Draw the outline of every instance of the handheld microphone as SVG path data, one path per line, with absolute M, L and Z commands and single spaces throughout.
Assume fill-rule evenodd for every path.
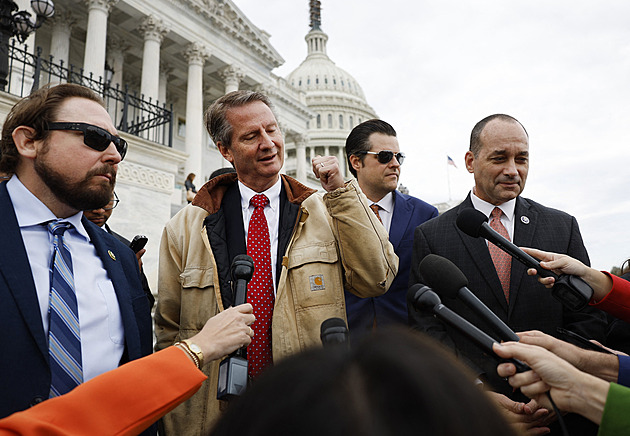
M 344 320 L 340 318 L 329 318 L 322 322 L 321 327 L 321 333 L 320 335 L 322 343 L 324 347 L 334 347 L 340 345 L 348 346 L 348 329 Z
M 234 306 L 237 306 L 246 303 L 247 285 L 253 276 L 254 270 L 254 261 L 250 256 L 242 254 L 234 257 L 231 267 L 231 276 L 233 284 Z
M 241 347 L 228 357 L 221 362 L 219 368 L 219 376 L 217 388 L 217 399 L 222 400 L 229 400 L 244 393 L 248 382 L 248 362 L 245 356 L 245 347 Z M 237 255 L 233 260 L 230 271 L 232 280 L 234 299 L 234 305 L 245 304 L 247 296 L 247 285 L 253 276 L 254 268 L 254 263 L 252 258 L 247 255 Z
M 442 297 L 459 298 L 478 315 L 485 320 L 499 337 L 500 340 L 509 341 L 519 341 L 519 337 L 493 312 L 483 303 L 467 288 L 468 284 L 468 280 L 458 267 L 451 261 L 443 257 L 433 254 L 429 254 L 419 263 L 419 269 L 422 276 L 430 287 Z
M 416 284 L 408 289 L 407 299 L 409 304 L 413 306 L 415 310 L 430 312 L 440 319 L 453 327 L 468 338 L 480 348 L 489 355 L 501 361 L 506 361 L 514 364 L 518 372 L 522 372 L 530 370 L 528 366 L 522 362 L 516 359 L 502 359 L 495 354 L 492 347 L 497 341 L 450 309 L 441 302 L 440 297 L 430 288 L 420 284 Z
M 552 291 L 552 295 L 571 310 L 579 310 L 585 307 L 593 296 L 593 289 L 583 280 L 577 276 L 563 274 L 559 276 L 552 272 L 541 267 L 539 261 L 526 253 L 489 226 L 486 215 L 474 208 L 464 208 L 458 215 L 456 222 L 458 228 L 468 235 L 475 238 L 482 237 L 506 252 L 529 268 L 534 268 L 541 277 L 553 277 L 555 281 Z

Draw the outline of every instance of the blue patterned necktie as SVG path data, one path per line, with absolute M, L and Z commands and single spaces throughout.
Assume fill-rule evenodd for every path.
M 63 239 L 63 233 L 73 226 L 66 222 L 51 222 L 47 224 L 48 230 L 53 236 L 54 251 L 50 269 L 51 273 L 51 284 L 49 308 L 49 353 L 51 373 L 51 379 L 50 398 L 67 393 L 83 381 L 80 332 L 77 301 L 75 291 L 71 254 Z

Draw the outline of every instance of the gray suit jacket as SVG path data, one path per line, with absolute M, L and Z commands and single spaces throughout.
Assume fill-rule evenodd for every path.
M 558 327 L 563 327 L 586 337 L 601 341 L 605 340 L 606 326 L 605 317 L 602 312 L 589 307 L 580 312 L 572 312 L 562 306 L 551 294 L 550 290 L 539 284 L 535 278 L 527 275 L 525 266 L 516 260 L 512 259 L 509 305 L 505 298 L 484 238 L 471 238 L 456 227 L 456 217 L 463 208 L 473 208 L 469 195 L 460 205 L 421 225 L 415 230 L 410 285 L 424 282 L 417 266 L 425 256 L 432 253 L 448 258 L 458 266 L 468 279 L 470 290 L 515 332 L 536 329 L 556 337 Z M 575 218 L 563 212 L 543 206 L 531 200 L 518 196 L 515 209 L 514 243 L 518 246 L 533 247 L 548 251 L 567 254 L 588 264 L 589 260 Z M 411 309 L 409 313 L 412 326 L 427 333 L 451 348 L 497 391 L 512 397 L 513 389 L 496 374 L 496 361 L 483 353 L 465 337 L 450 327 L 444 325 L 430 314 L 418 313 Z M 491 329 L 465 305 L 456 298 L 442 301 L 447 306 L 489 334 Z

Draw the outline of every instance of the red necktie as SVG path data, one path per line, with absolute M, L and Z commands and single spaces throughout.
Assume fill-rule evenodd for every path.
M 500 281 L 506 300 L 509 304 L 510 281 L 511 267 L 511 256 L 490 242 L 488 244 L 488 248 Z M 502 210 L 496 206 L 491 213 L 490 227 L 507 239 L 510 240 L 508 233 L 506 229 L 501 222 Z
M 257 377 L 263 370 L 273 362 L 272 353 L 271 330 L 274 301 L 273 281 L 271 261 L 269 229 L 263 208 L 269 203 L 269 199 L 263 194 L 257 194 L 249 201 L 255 208 L 249 223 L 247 241 L 247 253 L 254 261 L 255 270 L 252 278 L 248 285 L 247 301 L 253 306 L 253 310 L 256 320 L 252 325 L 255 335 L 247 349 L 248 363 L 248 374 L 252 379 Z

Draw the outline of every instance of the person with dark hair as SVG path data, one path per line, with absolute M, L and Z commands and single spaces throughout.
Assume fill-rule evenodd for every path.
M 255 267 L 246 298 L 254 307 L 254 339 L 247 349 L 249 376 L 253 381 L 275 361 L 321 343 L 319 336 L 321 322 L 332 317 L 345 318 L 343 287 L 364 298 L 384 294 L 397 274 L 398 260 L 384 230 L 354 180 L 345 184 L 336 156 L 316 156 L 311 165 L 325 192 L 322 196 L 293 179 L 280 173 L 284 160 L 284 140 L 269 100 L 264 94 L 250 91 L 235 91 L 218 99 L 206 110 L 205 118 L 208 131 L 224 158 L 234 166 L 236 173 L 226 174 L 213 178 L 200 189 L 191 205 L 185 207 L 167 223 L 161 240 L 156 321 L 157 351 L 196 333 L 205 319 L 233 305 L 230 269 L 235 256 L 246 254 L 253 258 Z M 198 393 L 163 419 L 165 434 L 204 434 L 219 416 L 221 405 L 217 398 L 218 362 L 204 368 L 210 379 Z
M 115 184 L 118 165 L 127 152 L 127 143 L 119 136 L 99 96 L 87 88 L 71 83 L 41 89 L 21 100 L 10 111 L 2 130 L 0 171 L 12 174 L 10 181 L 0 183 L 0 232 L 4 240 L 0 248 L 0 330 L 7 333 L 2 341 L 0 357 L 0 418 L 69 391 L 79 384 L 129 361 L 151 353 L 152 337 L 150 309 L 141 285 L 137 259 L 130 249 L 86 219 L 82 210 L 100 208 L 110 201 Z
M 186 197 L 188 203 L 191 203 L 193 199 L 197 192 L 196 188 L 193 182 L 196 176 L 194 173 L 189 173 L 185 181 Z
M 401 169 L 405 154 L 401 153 L 394 128 L 384 120 L 372 119 L 357 125 L 351 132 L 346 141 L 345 149 L 350 171 L 356 178 L 359 186 L 370 202 L 370 206 L 382 223 L 389 235 L 389 239 L 399 259 L 399 272 L 387 293 L 381 296 L 369 298 L 360 298 L 348 292 L 345 293 L 349 332 L 353 340 L 374 329 L 396 323 L 407 324 L 407 312 L 406 297 L 412 253 L 413 233 L 417 226 L 438 215 L 437 209 L 424 201 L 397 191 Z
M 464 274 L 468 280 L 468 288 L 491 310 L 514 331 L 539 330 L 555 336 L 559 326 L 586 337 L 604 341 L 606 329 L 605 315 L 596 309 L 588 308 L 580 312 L 574 312 L 566 308 L 540 284 L 526 273 L 527 267 L 484 239 L 471 237 L 457 227 L 456 221 L 460 212 L 468 208 L 473 208 L 487 215 L 491 227 L 518 246 L 528 246 L 566 253 L 587 263 L 589 259 L 575 218 L 561 211 L 549 208 L 522 196 L 529 169 L 529 137 L 521 123 L 509 115 L 497 114 L 482 119 L 472 130 L 469 150 L 465 156 L 466 169 L 474 175 L 474 186 L 468 197 L 458 206 L 419 226 L 415 231 L 410 284 L 426 283 L 419 271 L 419 262 L 430 253 L 442 256 L 452 261 Z M 449 347 L 466 361 L 490 390 L 497 392 L 496 399 L 514 419 L 529 423 L 533 432 L 546 430 L 537 426 L 547 424 L 526 413 L 520 402 L 528 400 L 496 374 L 496 363 L 455 329 L 445 325 L 431 315 L 410 310 L 410 321 L 415 328 L 426 332 Z M 451 299 L 447 306 L 486 332 L 493 331 L 486 322 L 459 299 Z M 587 432 L 588 422 L 577 430 Z
M 234 168 L 232 167 L 226 167 L 224 168 L 220 168 L 213 171 L 210 176 L 209 179 L 210 180 L 218 176 L 225 174 L 234 173 L 236 172 Z
M 476 388 L 473 382 L 475 376 L 427 337 L 401 328 L 378 330 L 349 351 L 344 346 L 311 350 L 284 360 L 262 376 L 258 382 L 228 408 L 226 413 L 211 432 L 211 436 L 256 436 L 274 434 L 305 436 L 414 436 L 419 434 L 460 436 L 469 435 L 507 436 L 517 434 L 502 417 L 483 391 Z

